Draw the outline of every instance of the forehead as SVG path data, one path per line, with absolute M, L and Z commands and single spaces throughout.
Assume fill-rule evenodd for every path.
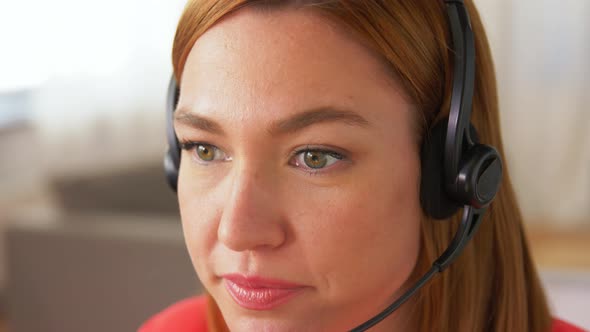
M 262 12 L 254 9 L 244 8 L 226 17 L 212 27 L 197 40 L 189 55 L 182 74 L 180 105 L 190 108 L 200 107 L 217 109 L 226 108 L 254 111 L 264 109 L 282 110 L 286 112 L 313 107 L 319 104 L 336 104 L 355 108 L 379 96 L 387 96 L 395 102 L 405 102 L 405 98 L 385 69 L 383 63 L 349 32 L 334 22 L 310 9 L 285 9 Z

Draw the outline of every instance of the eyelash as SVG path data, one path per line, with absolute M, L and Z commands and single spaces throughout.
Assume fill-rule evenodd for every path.
M 311 152 L 314 153 L 321 153 L 333 158 L 337 159 L 339 161 L 344 161 L 348 157 L 341 153 L 332 150 L 312 147 L 307 146 L 304 148 L 298 149 L 290 155 L 289 160 L 289 165 L 296 167 L 298 165 L 293 165 L 291 161 L 302 154 Z M 185 140 L 180 142 L 180 146 L 181 150 L 191 151 L 196 147 L 200 145 L 207 146 L 214 149 L 221 151 L 219 148 L 214 145 L 208 143 Z M 332 167 L 328 166 L 327 167 L 315 169 L 306 166 L 303 170 L 310 175 L 317 175 L 321 173 L 327 172 L 326 168 L 328 169 Z M 209 161 L 201 160 L 200 164 L 208 164 L 213 161 Z M 200 159 L 198 156 L 195 157 Z

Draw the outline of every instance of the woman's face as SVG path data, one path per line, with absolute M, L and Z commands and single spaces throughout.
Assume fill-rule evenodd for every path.
M 419 249 L 419 179 L 420 165 L 413 123 L 414 112 L 398 86 L 389 78 L 384 66 L 359 42 L 333 23 L 308 10 L 284 10 L 267 13 L 243 9 L 218 23 L 199 38 L 190 53 L 183 72 L 180 99 L 175 121 L 175 128 L 180 141 L 185 142 L 179 176 L 178 194 L 185 239 L 194 266 L 203 285 L 216 301 L 231 331 L 328 331 L 349 329 L 371 317 L 395 300 L 414 267 Z M 392 327 L 398 319 L 393 316 L 377 327 Z

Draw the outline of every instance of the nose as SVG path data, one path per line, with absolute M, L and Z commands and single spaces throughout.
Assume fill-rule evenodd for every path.
M 259 250 L 270 249 L 280 247 L 286 240 L 286 226 L 281 213 L 281 205 L 278 200 L 276 191 L 277 183 L 273 177 L 260 169 L 234 169 L 230 183 L 229 194 L 226 201 L 218 228 L 218 240 L 230 249 L 236 251 Z

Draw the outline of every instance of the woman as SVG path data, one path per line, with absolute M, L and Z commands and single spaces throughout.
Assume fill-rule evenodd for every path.
M 173 128 L 182 148 L 178 178 L 178 197 L 186 243 L 196 272 L 209 295 L 177 303 L 146 322 L 139 331 L 347 331 L 367 321 L 408 291 L 449 245 L 461 220 L 460 209 L 442 222 L 430 217 L 421 204 L 421 182 L 427 173 L 422 171 L 421 148 L 430 137 L 432 128 L 449 116 L 453 77 L 453 54 L 449 21 L 443 1 L 421 0 L 302 0 L 296 1 L 190 0 L 180 21 L 173 47 L 174 72 L 181 88 Z M 580 331 L 551 317 L 523 232 L 522 220 L 508 173 L 505 169 L 500 190 L 485 214 L 478 231 L 456 261 L 371 330 L 380 331 Z M 474 5 L 466 2 L 475 38 L 476 67 L 471 120 L 482 143 L 493 145 L 503 157 L 494 71 L 486 36 Z

